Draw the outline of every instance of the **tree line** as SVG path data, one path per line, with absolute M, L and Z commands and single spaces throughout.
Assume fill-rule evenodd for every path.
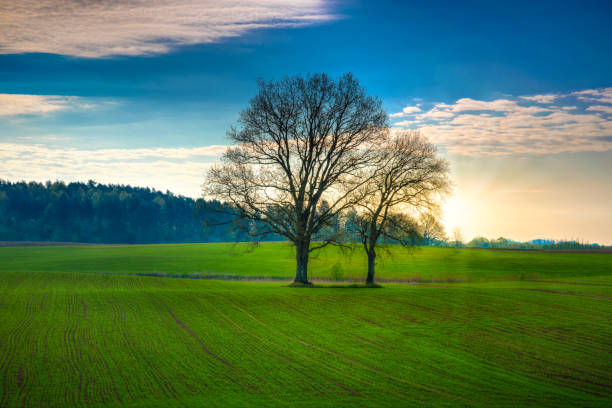
M 232 208 L 213 200 L 193 199 L 147 188 L 100 184 L 93 181 L 69 183 L 57 182 L 12 182 L 0 180 L 0 241 L 40 241 L 114 243 L 156 243 L 248 241 L 252 239 L 240 224 L 245 222 L 231 216 L 228 212 Z M 495 239 L 477 237 L 466 243 L 447 238 L 445 230 L 436 218 L 427 213 L 417 218 L 403 216 L 404 232 L 402 240 L 409 245 L 505 249 L 603 249 L 601 245 L 573 240 L 549 240 L 539 239 L 521 242 L 502 237 Z M 342 220 L 336 221 L 333 233 L 348 243 L 361 243 L 363 228 L 356 224 L 359 220 L 356 211 L 348 211 Z M 383 244 L 399 244 L 390 233 L 382 231 L 378 241 Z M 280 241 L 286 239 L 279 235 L 268 235 L 259 239 Z M 395 219 L 392 225 L 396 225 L 400 220 Z
M 98 243 L 166 243 L 244 241 L 249 237 L 239 228 L 234 228 L 235 218 L 223 210 L 224 205 L 217 201 L 190 198 L 152 189 L 122 185 L 104 185 L 93 181 L 66 183 L 60 181 L 43 183 L 31 182 L 12 182 L 0 180 L 0 241 L 44 241 Z M 276 238 L 271 236 L 266 239 Z
M 208 242 L 251 242 L 254 232 L 261 241 L 285 241 L 285 237 L 274 233 L 258 234 L 266 229 L 264 224 L 232 216 L 233 208 L 216 200 L 195 199 L 153 189 L 126 185 L 113 185 L 101 184 L 94 181 L 65 183 L 61 181 L 33 182 L 11 182 L 0 179 L 0 241 L 22 241 L 130 244 Z M 444 232 L 442 227 L 427 218 L 413 221 L 416 231 L 410 238 L 410 245 L 444 245 Z M 355 219 L 350 216 L 336 223 L 334 234 L 341 236 L 348 243 L 360 242 L 357 228 L 350 223 Z
M 476 237 L 465 244 L 461 242 L 449 242 L 448 246 L 456 246 L 456 244 L 470 248 L 509 249 L 528 249 L 551 250 L 576 250 L 601 249 L 605 247 L 595 243 L 583 242 L 579 240 L 556 240 L 538 239 L 522 242 L 512 240 L 507 238 L 501 237 L 494 239 L 488 239 L 485 237 Z

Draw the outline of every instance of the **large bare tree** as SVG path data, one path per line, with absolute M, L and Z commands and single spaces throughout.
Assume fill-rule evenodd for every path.
M 259 226 L 253 233 L 278 233 L 295 244 L 297 265 L 295 283 L 308 283 L 307 267 L 310 252 L 335 241 L 331 226 L 337 219 L 340 212 L 352 205 L 349 192 L 367 181 L 356 176 L 372 161 L 375 154 L 370 147 L 378 144 L 377 140 L 384 138 L 387 125 L 387 115 L 378 99 L 367 95 L 365 90 L 350 73 L 335 80 L 324 74 L 288 77 L 278 81 L 258 81 L 259 92 L 240 115 L 238 126 L 227 134 L 234 144 L 223 156 L 223 163 L 211 169 L 204 187 L 205 194 L 231 204 L 237 216 Z
M 409 245 L 414 242 L 414 234 L 420 227 L 411 215 L 426 213 L 433 217 L 437 212 L 441 196 L 447 192 L 449 187 L 447 162 L 436 156 L 436 147 L 417 131 L 406 131 L 389 138 L 376 149 L 377 159 L 365 170 L 361 178 L 368 181 L 353 192 L 359 197 L 355 199 L 358 204 L 352 225 L 357 231 L 368 258 L 368 270 L 366 284 L 373 286 L 378 243 L 389 242 Z

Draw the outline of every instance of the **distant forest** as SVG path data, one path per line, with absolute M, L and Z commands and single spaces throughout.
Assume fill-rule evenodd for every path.
M 100 243 L 170 243 L 244 241 L 249 237 L 239 235 L 233 227 L 231 217 L 218 211 L 224 206 L 216 201 L 198 200 L 152 189 L 118 185 L 105 185 L 90 181 L 86 183 L 38 182 L 11 182 L 0 180 L 0 241 L 42 241 Z

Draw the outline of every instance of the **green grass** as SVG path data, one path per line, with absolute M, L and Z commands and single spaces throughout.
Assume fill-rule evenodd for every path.
M 0 247 L 0 271 L 41 271 L 161 274 L 189 274 L 273 277 L 291 279 L 295 274 L 295 250 L 287 243 L 265 243 L 251 251 L 247 245 L 222 244 L 189 244 L 167 245 L 31 247 Z M 583 277 L 612 273 L 612 254 L 572 253 L 552 253 L 533 251 L 500 251 L 469 249 L 420 247 L 412 250 L 394 248 L 389 255 L 381 254 L 377 268 L 377 278 L 384 280 L 442 281 L 453 280 L 465 281 Z M 330 279 L 335 264 L 340 264 L 345 280 L 365 280 L 366 260 L 360 247 L 352 253 L 342 253 L 337 247 L 313 252 L 309 266 L 309 277 L 316 279 Z
M 428 249 L 385 264 L 380 275 L 394 278 L 430 274 L 431 278 L 471 276 L 472 282 L 412 284 L 387 283 L 380 289 L 320 287 L 315 289 L 287 287 L 283 282 L 235 282 L 126 275 L 135 272 L 189 273 L 206 271 L 257 276 L 292 276 L 293 269 L 288 248 L 272 243 L 255 252 L 239 256 L 228 255 L 222 245 L 106 247 L 0 248 L 0 407 L 43 406 L 143 407 L 264 406 L 268 407 L 397 406 L 575 406 L 604 407 L 612 405 L 612 289 L 611 256 L 603 254 L 558 254 Z M 314 262 L 321 272 L 341 256 L 332 251 Z M 540 281 L 521 281 L 511 269 L 519 266 Z M 359 259 L 342 260 L 357 269 Z M 587 266 L 570 270 L 581 262 Z

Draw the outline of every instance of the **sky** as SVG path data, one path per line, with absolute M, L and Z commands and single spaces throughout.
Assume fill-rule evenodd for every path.
M 459 227 L 465 240 L 477 236 L 523 240 L 538 238 L 573 239 L 612 245 L 612 3 L 608 1 L 417 1 L 236 0 L 224 2 L 209 0 L 21 0 L 0 0 L 0 179 L 87 181 L 152 187 L 198 198 L 207 169 L 218 160 L 228 142 L 226 134 L 256 91 L 256 79 L 278 79 L 286 75 L 325 72 L 333 76 L 352 71 L 371 95 L 380 96 L 392 125 L 399 129 L 419 129 L 450 163 L 454 189 L 444 208 L 444 222 L 448 232 Z

